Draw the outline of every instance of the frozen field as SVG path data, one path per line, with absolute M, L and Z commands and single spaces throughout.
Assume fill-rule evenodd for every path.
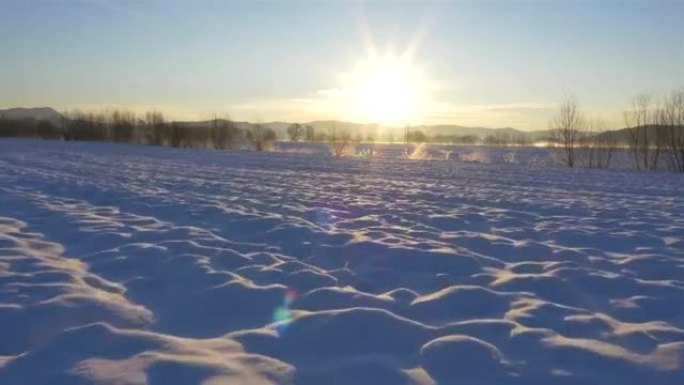
M 405 384 L 684 384 L 684 176 L 676 174 L 552 167 L 544 160 L 546 150 L 460 149 L 447 160 L 435 150 L 430 161 L 401 159 L 402 147 L 384 148 L 374 158 L 331 158 L 320 145 L 283 146 L 283 153 L 219 152 L 110 144 L 0 140 L 0 385 L 58 384 L 157 385 L 192 384 L 400 385 Z

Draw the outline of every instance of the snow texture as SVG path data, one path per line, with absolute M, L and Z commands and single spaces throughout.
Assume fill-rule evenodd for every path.
M 447 158 L 441 149 L 422 148 L 422 157 L 408 156 L 402 146 L 380 146 L 360 153 L 373 155 L 336 159 L 321 145 L 282 145 L 279 153 L 201 151 L 114 144 L 1 140 L 0 145 L 0 384 L 105 384 L 109 385 L 238 384 L 354 384 L 684 384 L 684 178 L 677 174 L 615 170 L 566 169 L 543 162 L 545 150 L 468 149 L 456 147 Z

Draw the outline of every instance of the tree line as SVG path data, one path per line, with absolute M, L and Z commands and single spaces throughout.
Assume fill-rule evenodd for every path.
M 550 143 L 561 162 L 570 167 L 609 168 L 616 149 L 628 148 L 636 169 L 684 171 L 684 89 L 679 89 L 656 101 L 647 95 L 638 95 L 633 98 L 631 109 L 624 114 L 627 135 L 626 146 L 615 131 L 606 131 L 605 126 L 600 120 L 588 118 L 581 110 L 576 100 L 570 97 L 561 103 L 551 123 Z M 153 110 L 140 115 L 124 110 L 111 110 L 103 112 L 84 112 L 76 110 L 63 113 L 60 123 L 27 119 L 14 121 L 0 116 L 0 137 L 16 137 L 88 141 L 106 141 L 190 148 L 232 149 L 247 145 L 257 151 L 269 151 L 277 139 L 276 133 L 268 126 L 256 124 L 241 128 L 227 117 L 217 117 L 205 122 L 190 122 L 166 121 L 162 113 Z M 528 135 L 502 131 L 497 131 L 481 139 L 473 135 L 439 135 L 429 136 L 419 130 L 412 130 L 407 125 L 401 139 L 406 145 L 428 143 L 473 145 L 479 143 L 492 146 L 526 146 L 533 143 Z M 358 131 L 354 137 L 346 130 L 332 128 L 325 132 L 316 132 L 313 126 L 295 123 L 285 128 L 289 141 L 328 142 L 335 156 L 342 156 L 352 143 L 377 141 L 371 133 L 365 137 Z M 388 132 L 383 140 L 395 143 L 394 133 Z
M 167 122 L 162 113 L 157 111 L 150 111 L 140 116 L 130 111 L 122 110 L 112 110 L 103 112 L 94 112 L 70 111 L 62 114 L 61 122 L 37 121 L 31 119 L 11 120 L 0 116 L 0 137 L 15 137 L 49 139 L 59 139 L 69 141 L 95 141 L 116 142 L 191 148 L 232 149 L 244 144 L 248 144 L 257 151 L 268 151 L 277 138 L 275 133 L 271 128 L 261 125 L 252 125 L 246 129 L 242 129 L 229 119 L 216 116 L 209 121 L 198 123 L 187 123 L 175 121 Z
M 124 110 L 114 110 L 106 112 L 93 112 L 71 111 L 63 113 L 61 122 L 57 124 L 47 121 L 36 121 L 31 119 L 11 120 L 0 116 L 0 137 L 15 137 L 88 141 L 105 141 L 170 146 L 174 147 L 227 149 L 236 148 L 242 141 L 257 142 L 262 144 L 271 143 L 278 139 L 276 134 L 271 128 L 261 125 L 254 125 L 248 129 L 241 129 L 227 117 L 222 118 L 216 117 L 206 122 L 188 122 L 166 121 L 162 113 L 155 111 L 151 111 L 139 116 L 132 112 Z M 417 144 L 425 143 L 467 145 L 483 144 L 497 146 L 517 145 L 522 146 L 532 144 L 532 140 L 524 134 L 515 134 L 499 132 L 481 138 L 475 135 L 445 135 L 441 134 L 430 136 L 419 130 L 408 130 L 401 142 Z M 391 132 L 386 133 L 385 137 L 377 138 L 371 134 L 364 135 L 358 131 L 354 136 L 347 130 L 331 128 L 325 132 L 318 132 L 310 125 L 294 123 L 286 128 L 287 139 L 294 142 L 300 141 L 311 142 L 337 142 L 343 132 L 350 143 L 372 142 L 381 141 L 392 143 L 398 138 Z M 268 148 L 257 143 L 256 147 Z
M 638 95 L 633 98 L 631 109 L 624 113 L 627 138 L 627 147 L 632 158 L 635 169 L 654 170 L 664 169 L 672 171 L 684 172 L 684 88 L 672 92 L 655 103 L 649 95 Z M 606 132 L 602 123 L 598 120 L 589 119 L 582 113 L 576 100 L 570 97 L 560 104 L 558 111 L 552 122 L 553 144 L 562 162 L 569 167 L 585 166 L 583 167 L 609 168 L 614 150 L 620 146 L 617 132 Z

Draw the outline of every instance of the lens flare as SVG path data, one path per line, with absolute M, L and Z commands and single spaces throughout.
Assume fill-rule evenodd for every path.
M 298 296 L 296 291 L 292 290 L 288 290 L 285 296 L 285 305 L 288 306 L 295 300 L 296 300 L 297 296 Z
M 291 304 L 297 299 L 298 295 L 296 291 L 290 289 L 286 293 L 284 299 L 283 304 L 277 308 L 275 310 L 273 314 L 273 322 L 276 323 L 276 330 L 279 336 L 282 336 L 286 331 L 288 327 L 292 320 L 292 312 L 290 308 Z

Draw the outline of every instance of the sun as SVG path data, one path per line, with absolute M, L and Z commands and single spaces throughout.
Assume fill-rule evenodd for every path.
M 366 121 L 386 125 L 408 124 L 416 115 L 421 96 L 420 83 L 415 70 L 407 63 L 397 59 L 385 58 L 371 61 L 358 67 L 353 80 L 352 91 L 357 116 Z

